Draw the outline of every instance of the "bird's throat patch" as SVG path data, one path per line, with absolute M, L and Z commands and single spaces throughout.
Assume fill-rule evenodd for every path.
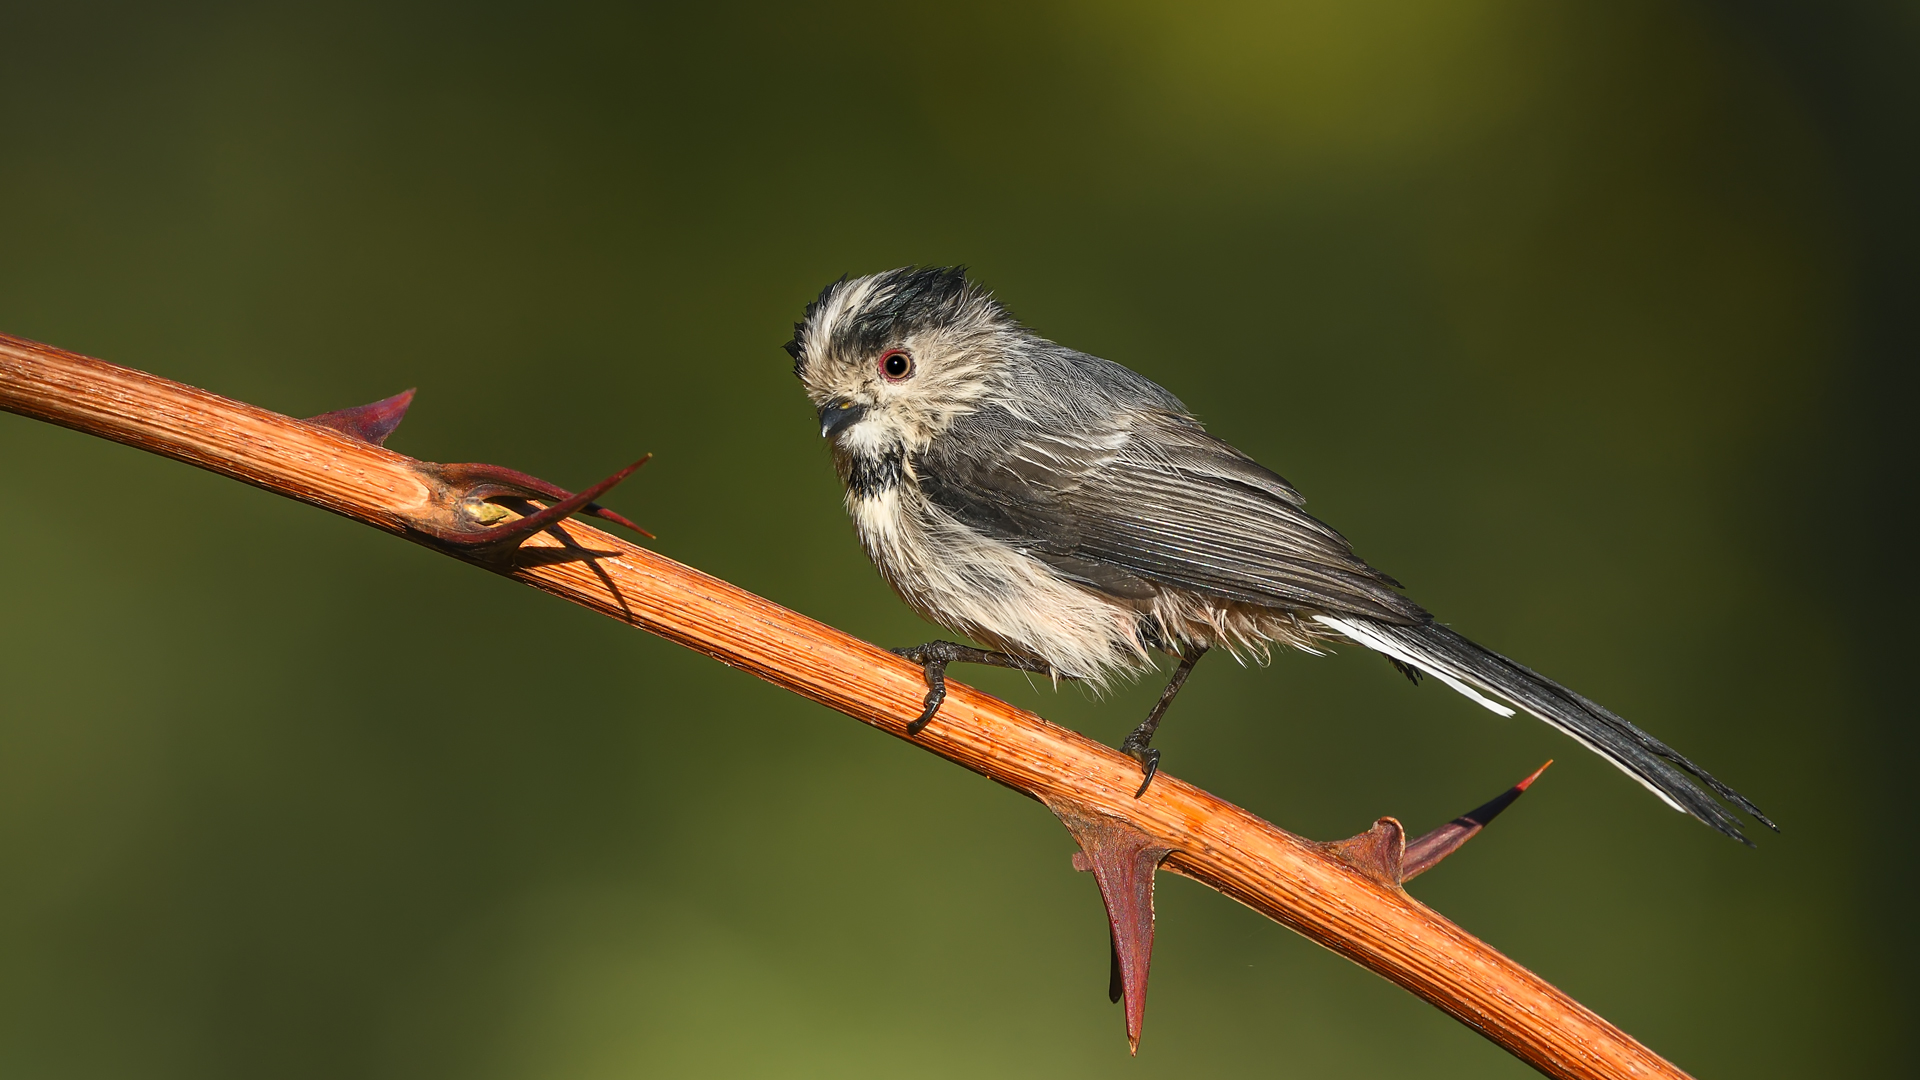
M 872 455 L 856 455 L 849 458 L 846 484 L 849 492 L 857 498 L 873 498 L 892 490 L 900 484 L 904 474 L 904 450 L 897 448 L 890 451 Z

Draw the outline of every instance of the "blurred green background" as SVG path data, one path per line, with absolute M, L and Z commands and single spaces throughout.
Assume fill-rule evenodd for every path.
M 1171 770 L 1309 837 L 1339 838 L 1389 812 L 1424 830 L 1559 758 L 1518 810 L 1412 891 L 1701 1077 L 1899 1076 L 1913 1014 L 1910 652 L 1907 512 L 1920 20 L 1911 4 L 1066 3 L 573 6 L 12 4 L 0 9 L 0 327 L 300 416 L 422 388 L 394 448 L 432 460 L 501 462 L 576 487 L 649 450 L 658 457 L 611 502 L 659 533 L 658 550 L 883 644 L 931 637 L 865 564 L 781 341 L 824 281 L 904 264 L 965 262 L 1043 334 L 1129 364 L 1172 387 L 1218 432 L 1291 478 L 1321 515 L 1453 626 L 1614 706 L 1749 793 L 1787 828 L 1749 852 L 1680 817 L 1542 724 L 1496 717 L 1362 655 L 1201 669 L 1160 738 Z M 11 515 L 0 537 L 0 1073 L 10 1077 L 1258 1076 L 1523 1077 L 1525 1067 L 1415 998 L 1191 882 L 1166 877 L 1142 1056 L 1127 1060 L 1094 884 L 1068 868 L 1069 838 L 1037 804 L 741 673 L 390 537 L 177 464 L 17 417 L 0 416 Z M 961 676 L 1111 743 L 1142 714 L 1157 684 L 1096 701 L 1002 672 Z

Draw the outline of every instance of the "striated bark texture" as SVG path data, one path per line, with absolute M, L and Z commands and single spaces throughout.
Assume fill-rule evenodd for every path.
M 557 522 L 567 509 L 585 509 L 604 486 L 570 500 L 549 485 L 499 467 L 424 463 L 378 446 L 405 410 L 406 396 L 301 421 L 130 369 L 0 334 L 0 408 L 161 454 L 308 503 L 459 557 L 703 653 L 903 739 L 926 693 L 921 669 L 873 645 L 577 521 Z M 1075 864 L 1094 871 L 1106 896 L 1115 939 L 1115 997 L 1126 996 L 1129 1042 L 1137 1046 L 1152 932 L 1152 878 L 1155 865 L 1196 879 L 1411 991 L 1552 1077 L 1570 1078 L 1685 1077 L 1684 1073 L 1541 979 L 1412 898 L 1400 886 L 1477 831 L 1506 802 L 1493 803 L 1417 840 L 1412 859 L 1399 823 L 1383 818 L 1369 833 L 1330 845 L 1303 839 L 1169 775 L 1138 799 L 1139 765 L 1129 757 L 961 684 L 954 684 L 938 718 L 910 742 L 1043 802 L 1066 823 L 1084 849 Z M 561 513 L 528 520 L 536 500 Z

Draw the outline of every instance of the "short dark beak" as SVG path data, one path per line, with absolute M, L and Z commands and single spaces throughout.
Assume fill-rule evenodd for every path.
M 825 438 L 831 436 L 861 419 L 867 411 L 867 407 L 845 399 L 836 398 L 829 401 L 820 408 L 821 436 Z

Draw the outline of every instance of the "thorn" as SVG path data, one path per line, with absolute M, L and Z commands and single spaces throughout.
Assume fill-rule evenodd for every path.
M 413 388 L 373 403 L 325 413 L 307 418 L 306 422 L 321 425 L 368 443 L 381 446 L 402 421 L 416 392 Z
M 1515 784 L 1512 790 L 1516 793 L 1524 792 L 1543 774 L 1545 770 L 1553 764 L 1553 758 L 1549 760 L 1524 779 Z
M 1109 1000 L 1125 1002 L 1123 1011 L 1130 1052 L 1137 1056 L 1153 942 L 1154 923 L 1153 902 L 1154 872 L 1171 851 L 1127 822 L 1106 814 L 1065 802 L 1049 805 L 1082 848 L 1073 857 L 1074 868 L 1094 873 L 1108 914 L 1111 946 Z
M 437 465 L 441 478 L 452 486 L 468 488 L 463 497 L 467 499 L 482 500 L 503 496 L 514 496 L 545 499 L 551 503 L 575 498 L 572 493 L 534 476 L 504 467 L 482 464 Z M 649 539 L 655 539 L 654 534 L 615 512 L 589 500 L 578 512 L 618 524 Z M 587 494 L 603 493 L 650 460 L 653 455 L 647 454 L 634 464 L 590 490 Z
M 434 466 L 441 479 L 456 490 L 459 502 L 469 505 L 504 496 L 553 500 L 549 506 L 505 525 L 454 529 L 422 529 L 438 541 L 480 555 L 496 555 L 514 551 L 532 535 L 551 527 L 575 513 L 585 513 L 623 525 L 651 539 L 653 535 L 627 519 L 592 502 L 651 460 L 651 453 L 579 494 L 572 494 L 532 476 L 502 467 L 480 464 L 459 464 Z
M 1551 759 L 1527 777 L 1485 804 L 1422 836 L 1406 845 L 1401 881 L 1409 880 L 1430 869 L 1467 842 L 1524 793 L 1551 764 Z

